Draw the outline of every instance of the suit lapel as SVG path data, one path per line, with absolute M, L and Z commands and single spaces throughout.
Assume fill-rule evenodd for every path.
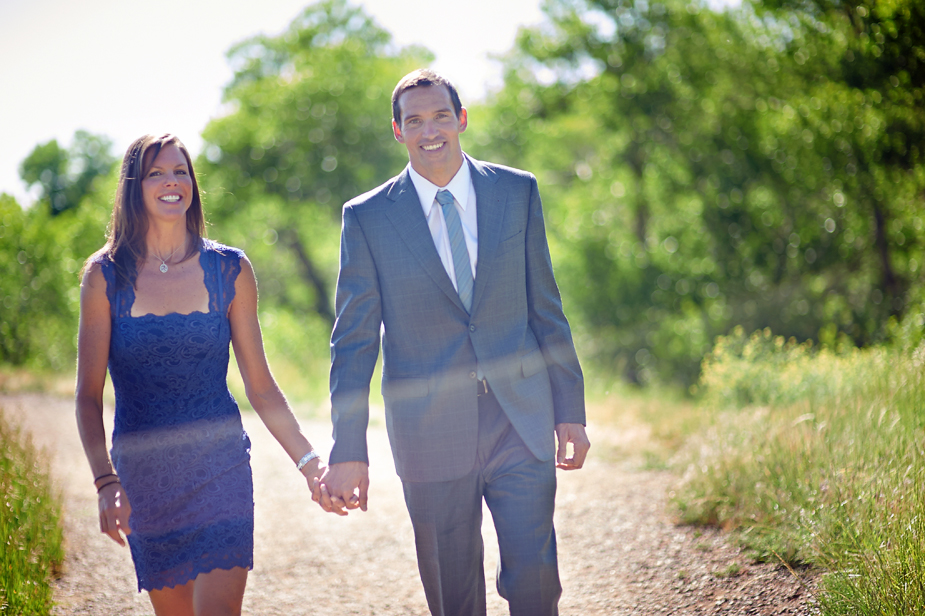
M 388 196 L 394 203 L 387 209 L 386 213 L 399 236 L 427 273 L 439 287 L 461 310 L 466 311 L 442 264 L 421 207 L 419 198 L 406 168 L 399 176 L 388 192 Z
M 470 165 L 471 176 L 476 194 L 476 199 L 478 234 L 478 257 L 476 275 L 474 283 L 472 311 L 475 311 L 492 272 L 506 206 L 506 195 L 496 189 L 497 175 L 494 171 L 466 155 L 466 159 Z

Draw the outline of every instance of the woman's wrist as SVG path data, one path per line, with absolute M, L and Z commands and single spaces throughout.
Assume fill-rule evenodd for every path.
M 316 455 L 310 457 L 310 459 L 298 469 L 301 474 L 308 479 L 318 476 L 320 470 L 324 465 L 324 463 L 320 456 Z
M 117 477 L 117 476 L 110 468 L 110 471 L 102 474 L 94 478 L 94 484 L 96 485 L 101 480 L 105 478 L 112 477 Z
M 109 472 L 98 475 L 94 480 L 94 486 L 96 489 L 98 494 L 106 487 L 111 485 L 120 484 L 120 480 L 117 474 L 110 469 Z
M 96 490 L 98 492 L 103 488 L 110 483 L 119 483 L 119 476 L 111 471 L 110 472 L 99 475 L 93 481 L 93 486 Z
M 103 489 L 110 486 L 117 485 L 121 486 L 120 480 L 116 476 L 115 478 L 109 477 L 108 481 L 102 480 L 98 486 L 97 484 L 97 494 L 100 494 Z
M 319 455 L 313 448 L 301 458 L 296 464 L 297 470 L 302 471 L 308 464 L 314 460 L 321 460 Z

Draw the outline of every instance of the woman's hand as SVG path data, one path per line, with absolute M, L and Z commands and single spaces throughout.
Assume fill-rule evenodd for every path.
M 100 527 L 101 532 L 110 536 L 115 542 L 124 547 L 126 543 L 122 535 L 128 535 L 132 533 L 129 524 L 129 519 L 131 508 L 127 497 L 120 483 L 112 482 L 99 490 L 98 503 L 99 507 Z
M 303 467 L 300 471 L 306 479 L 309 490 L 314 494 L 315 490 L 317 489 L 317 485 L 327 468 L 320 457 L 312 460 Z

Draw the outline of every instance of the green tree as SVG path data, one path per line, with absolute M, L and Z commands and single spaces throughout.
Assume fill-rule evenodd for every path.
M 20 165 L 20 176 L 29 188 L 38 184 L 41 192 L 41 200 L 49 205 L 52 214 L 57 214 L 77 206 L 83 197 L 89 193 L 94 179 L 110 172 L 116 160 L 111 151 L 112 145 L 110 140 L 103 136 L 91 134 L 85 131 L 77 131 L 74 136 L 72 146 L 66 150 L 60 147 L 55 139 L 43 144 L 37 145 Z
M 562 275 L 563 292 L 577 303 L 587 338 L 585 348 L 635 381 L 646 381 L 655 373 L 689 383 L 713 337 L 727 328 L 731 315 L 727 278 L 739 274 L 726 269 L 726 229 L 717 238 L 708 212 L 718 207 L 709 194 L 728 172 L 721 168 L 719 146 L 737 137 L 723 132 L 723 116 L 750 94 L 741 88 L 749 70 L 745 35 L 731 15 L 704 10 L 685 2 L 558 2 L 547 5 L 552 26 L 523 32 L 518 51 L 509 60 L 505 88 L 492 103 L 494 120 L 483 146 L 540 173 L 546 192 Z M 696 165 L 709 166 L 709 174 Z
M 796 168 L 817 167 L 818 186 L 802 186 L 801 195 L 809 203 L 825 203 L 832 216 L 824 222 L 833 237 L 826 255 L 833 271 L 841 274 L 828 285 L 840 300 L 826 307 L 831 326 L 849 334 L 860 345 L 882 339 L 887 318 L 902 316 L 922 283 L 923 235 L 922 205 L 925 194 L 925 53 L 925 5 L 918 1 L 865 2 L 765 0 L 757 5 L 765 21 L 788 21 L 791 34 L 781 54 L 807 85 L 791 96 L 792 130 L 814 145 L 810 148 L 793 148 L 800 153 Z
M 832 342 L 840 330 L 862 345 L 883 336 L 886 319 L 903 305 L 901 277 L 886 274 L 901 260 L 905 272 L 914 271 L 921 256 L 916 209 L 921 203 L 921 167 L 915 168 L 917 150 L 907 146 L 908 161 L 889 170 L 879 144 L 898 142 L 887 134 L 879 87 L 891 82 L 889 66 L 880 81 L 865 81 L 862 92 L 837 70 L 848 52 L 848 35 L 834 17 L 830 25 L 794 7 L 754 10 L 750 5 L 718 14 L 695 3 L 618 0 L 562 0 L 546 5 L 551 24 L 522 33 L 517 50 L 508 58 L 505 87 L 488 106 L 489 129 L 476 137 L 481 150 L 537 172 L 544 185 L 566 297 L 577 302 L 588 350 L 640 382 L 654 375 L 690 384 L 713 337 L 739 323 L 750 329 L 771 326 L 777 333 Z M 919 112 L 909 105 L 894 115 L 909 118 Z M 858 189 L 863 174 L 875 188 Z M 872 194 L 885 206 L 873 207 Z
M 0 364 L 55 370 L 63 370 L 73 366 L 76 349 L 76 336 L 79 307 L 79 272 L 85 259 L 104 244 L 115 179 L 111 173 L 97 191 L 93 190 L 84 197 L 80 207 L 73 207 L 56 215 L 47 208 L 34 207 L 24 211 L 10 195 L 0 195 Z
M 405 160 L 389 129 L 390 93 L 400 76 L 432 59 L 420 48 L 396 50 L 388 33 L 376 26 L 367 14 L 341 0 L 326 0 L 309 6 L 281 36 L 258 36 L 236 45 L 228 54 L 236 75 L 225 91 L 225 101 L 234 111 L 209 123 L 204 132 L 205 154 L 198 167 L 209 196 L 209 216 L 225 240 L 245 247 L 259 269 L 263 296 L 292 311 L 318 313 L 330 324 L 334 320 L 330 291 L 336 270 L 340 207 L 345 201 L 376 186 L 396 173 Z

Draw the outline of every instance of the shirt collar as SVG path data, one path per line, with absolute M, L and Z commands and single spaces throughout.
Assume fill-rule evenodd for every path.
M 409 163 L 408 168 L 410 177 L 420 200 L 425 217 L 429 218 L 438 190 L 445 189 L 451 192 L 464 212 L 467 208 L 471 182 L 471 174 L 467 158 L 463 157 L 463 163 L 451 181 L 445 187 L 439 187 L 420 175 Z

